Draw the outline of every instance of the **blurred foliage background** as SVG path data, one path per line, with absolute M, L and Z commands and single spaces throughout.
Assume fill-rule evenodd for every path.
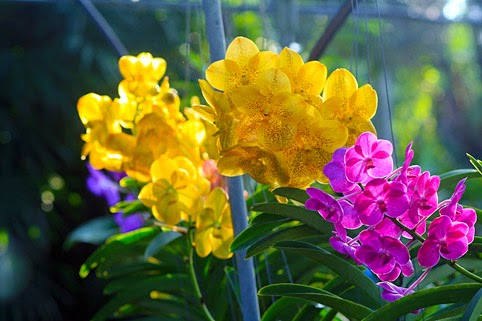
M 0 146 L 1 150 L 0 271 L 0 320 L 88 320 L 103 302 L 102 281 L 93 276 L 82 281 L 78 276 L 79 267 L 96 246 L 87 244 L 65 245 L 64 239 L 75 227 L 92 218 L 109 215 L 106 204 L 89 193 L 85 185 L 87 170 L 80 158 L 82 126 L 77 116 L 76 103 L 80 96 L 92 92 L 117 97 L 116 86 L 121 77 L 117 68 L 118 55 L 83 8 L 80 1 L 62 0 L 0 0 Z M 423 168 L 439 174 L 452 169 L 470 167 L 465 152 L 482 159 L 482 68 L 482 4 L 475 0 L 351 0 L 350 14 L 329 43 L 320 59 L 330 72 L 339 67 L 349 68 L 356 76 L 360 84 L 370 83 L 379 93 L 379 110 L 375 120 L 380 137 L 394 140 L 400 162 L 407 144 L 414 140 L 415 160 Z M 200 95 L 197 84 L 209 62 L 206 33 L 200 0 L 92 0 L 132 56 L 146 50 L 168 61 L 167 75 L 187 106 L 192 95 Z M 227 42 L 239 35 L 247 36 L 263 48 L 278 51 L 286 45 L 297 51 L 306 59 L 343 3 L 337 1 L 271 0 L 226 0 L 222 2 Z M 479 180 L 470 182 L 464 198 L 467 204 L 482 208 Z

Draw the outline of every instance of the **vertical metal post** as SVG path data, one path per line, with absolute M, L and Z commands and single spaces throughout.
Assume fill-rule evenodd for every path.
M 239 280 L 241 301 L 240 303 L 244 321 L 256 321 L 260 320 L 260 316 L 255 277 L 254 266 L 252 258 L 246 259 L 246 249 L 235 253 L 236 261 L 236 268 Z M 207 34 L 210 48 L 210 58 L 212 62 L 219 60 L 224 59 L 225 55 L 226 45 L 221 12 L 220 0 L 202 0 L 205 17 Z M 229 199 L 231 207 L 234 235 L 236 236 L 248 226 L 247 219 L 247 209 L 244 197 L 244 188 L 241 176 L 227 178 L 227 182 L 229 191 Z

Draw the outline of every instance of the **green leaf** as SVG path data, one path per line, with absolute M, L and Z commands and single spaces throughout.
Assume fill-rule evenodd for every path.
M 280 316 L 287 317 L 285 316 L 295 315 L 294 312 L 301 306 L 308 304 L 312 304 L 311 302 L 304 299 L 295 298 L 287 297 L 281 297 L 268 307 L 268 308 L 263 314 L 260 321 L 275 321 L 280 320 Z M 285 318 L 282 319 L 285 320 Z
M 439 190 L 445 190 L 443 189 L 453 188 L 458 182 L 464 178 L 471 179 L 477 178 L 481 178 L 478 172 L 474 169 L 459 169 L 457 170 L 453 170 L 439 175 L 441 179 Z
M 266 213 L 259 213 L 259 214 L 255 216 L 250 220 L 250 224 L 252 225 L 256 224 L 269 223 L 279 222 L 280 225 L 287 222 L 292 221 L 292 219 L 278 215 L 274 214 Z
M 293 321 L 315 320 L 319 319 L 320 315 L 321 308 L 318 307 L 314 305 L 304 305 L 298 312 L 292 320 Z
M 120 256 L 125 255 L 127 249 L 126 245 L 132 245 L 138 242 L 154 237 L 161 229 L 157 227 L 146 227 L 123 234 L 114 235 L 108 239 L 105 244 L 98 248 L 95 252 L 90 255 L 80 269 L 79 274 L 82 278 L 86 277 L 92 269 L 96 268 L 99 264 L 112 259 L 119 259 Z
M 174 240 L 182 236 L 182 234 L 178 232 L 172 231 L 165 231 L 167 232 L 162 232 L 153 238 L 147 247 L 144 253 L 144 256 L 146 259 L 155 255 L 160 249 Z
M 467 304 L 451 304 L 447 306 L 439 309 L 438 309 L 433 313 L 427 316 L 427 312 L 428 313 L 430 309 L 425 309 L 424 314 L 424 321 L 434 321 L 445 320 L 449 318 L 456 318 L 460 319 L 460 315 L 465 311 L 466 305 Z
M 110 210 L 113 214 L 114 213 L 122 212 L 124 216 L 136 213 L 145 212 L 149 212 L 149 208 L 148 208 L 139 200 L 135 200 L 131 201 L 122 201 L 111 207 Z
M 72 231 L 67 237 L 63 245 L 65 249 L 70 249 L 75 243 L 80 242 L 92 244 L 97 245 L 101 244 L 108 238 L 117 233 L 119 233 L 119 229 L 112 216 L 105 216 L 101 217 L 95 218 L 79 226 Z
M 462 320 L 463 321 L 477 321 L 482 312 L 482 289 L 480 289 L 474 296 L 470 302 L 469 303 L 463 315 Z
M 471 283 L 467 284 L 462 284 L 439 286 L 432 288 L 418 291 L 412 294 L 389 303 L 380 308 L 372 313 L 362 321 L 395 320 L 400 316 L 408 314 L 419 309 L 436 305 L 463 302 L 469 302 L 482 287 L 482 284 Z
M 482 161 L 475 158 L 471 155 L 470 154 L 466 154 L 469 158 L 470 163 L 471 163 L 478 172 L 482 175 Z
M 325 234 L 332 234 L 332 225 L 328 223 L 317 213 L 300 206 L 276 203 L 265 203 L 253 207 L 253 210 L 261 212 L 275 214 L 281 216 L 291 218 L 300 221 L 313 228 Z
M 288 198 L 289 199 L 297 201 L 304 204 L 309 197 L 305 190 L 300 189 L 296 188 L 286 187 L 281 187 L 273 190 L 273 193 L 276 195 Z
M 270 233 L 273 229 L 283 223 L 283 221 L 274 221 L 276 222 L 271 222 L 256 224 L 249 227 L 241 232 L 233 241 L 229 249 L 233 252 L 237 251 L 251 245 L 261 238 Z
M 282 296 L 298 298 L 308 300 L 332 307 L 348 317 L 360 320 L 369 315 L 373 311 L 365 306 L 345 299 L 324 290 L 310 286 L 298 284 L 285 283 L 283 284 L 276 284 L 265 286 L 259 290 L 258 294 L 262 296 Z
M 355 266 L 351 264 L 346 260 L 338 257 L 314 245 L 308 243 L 297 241 L 284 241 L 276 244 L 274 247 L 278 249 L 283 249 L 288 251 L 292 251 L 298 254 L 304 255 L 312 259 L 326 267 L 345 279 L 349 283 L 355 286 L 369 298 L 373 306 L 380 306 L 379 290 L 373 281 L 359 269 Z
M 256 204 L 269 202 L 274 200 L 274 196 L 270 189 L 272 187 L 268 186 L 259 184 L 258 185 L 256 189 L 246 200 L 246 204 L 248 208 Z
M 281 241 L 292 240 L 296 240 L 312 236 L 315 236 L 320 234 L 318 231 L 306 225 L 300 225 L 293 227 L 287 228 L 270 233 L 258 240 L 252 245 L 247 249 L 246 256 L 249 257 L 256 255 L 264 251 L 275 244 Z
M 114 242 L 118 242 L 124 244 L 131 244 L 143 239 L 147 237 L 152 237 L 157 234 L 160 230 L 160 228 L 158 227 L 153 226 L 149 226 L 125 233 L 121 234 L 115 235 L 106 240 L 106 244 L 108 244 Z
M 142 275 L 128 275 L 124 277 L 117 278 L 108 283 L 103 291 L 105 295 L 109 295 L 125 291 L 130 291 L 133 285 L 140 285 L 140 287 L 151 283 L 155 286 L 155 290 L 162 292 L 163 291 L 175 291 L 180 294 L 185 293 L 184 286 L 190 284 L 190 280 L 186 274 L 177 273 L 175 274 L 156 275 L 154 276 L 148 274 Z

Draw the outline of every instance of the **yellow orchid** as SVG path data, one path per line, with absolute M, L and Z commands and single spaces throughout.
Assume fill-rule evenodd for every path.
M 289 78 L 291 83 L 292 92 L 299 94 L 308 99 L 319 96 L 324 88 L 327 76 L 327 69 L 325 65 L 317 61 L 312 61 L 304 63 L 302 58 L 299 54 L 288 48 L 284 48 L 280 53 L 277 67 L 281 69 Z
M 231 212 L 225 191 L 218 187 L 211 191 L 204 204 L 204 208 L 198 216 L 196 223 L 196 230 L 194 238 L 196 251 L 200 257 L 206 257 L 211 253 L 216 257 L 222 259 L 229 259 L 233 254 L 229 251 L 229 247 L 233 240 L 234 235 L 231 218 Z
M 261 184 L 270 185 L 285 186 L 289 180 L 289 173 L 283 168 L 279 158 L 276 157 L 275 153 L 263 149 L 257 146 L 245 146 L 237 145 L 223 152 L 222 155 L 217 164 L 219 173 L 226 176 L 236 176 L 244 174 L 248 174 Z
M 121 73 L 125 80 L 121 81 L 119 85 L 119 92 L 121 96 L 126 95 L 133 95 L 137 97 L 153 96 L 157 94 L 159 90 L 157 82 L 164 76 L 166 68 L 166 61 L 161 58 L 153 58 L 150 53 L 142 52 L 137 57 L 128 55 L 124 56 L 119 59 L 119 68 Z
M 119 111 L 117 107 L 108 96 L 101 96 L 94 93 L 89 93 L 80 98 L 77 105 L 78 112 L 82 122 L 86 128 L 86 133 L 81 136 L 85 143 L 82 152 L 83 159 L 89 154 L 89 160 L 93 167 L 97 169 L 106 169 L 114 171 L 122 171 L 123 167 L 123 162 L 130 157 L 131 151 L 135 141 L 132 136 L 122 132 L 119 117 Z
M 323 92 L 323 99 L 325 100 L 322 110 L 322 116 L 326 119 L 337 119 L 348 128 L 349 134 L 346 145 L 350 146 L 354 144 L 358 136 L 363 132 L 368 131 L 376 133 L 375 128 L 370 120 L 374 116 L 376 112 L 378 100 L 376 91 L 368 84 L 359 88 L 355 78 L 347 69 L 338 69 L 331 73 L 326 82 L 325 88 Z
M 140 192 L 138 198 L 147 206 L 152 208 L 153 215 L 160 221 L 173 225 L 177 224 L 186 215 L 191 216 L 195 218 L 202 208 L 201 195 L 209 191 L 209 181 L 203 178 L 198 176 L 198 171 L 190 161 L 184 157 L 178 157 L 171 159 L 164 155 L 162 155 L 153 162 L 150 171 L 152 182 L 144 186 Z
M 261 52 L 252 41 L 238 36 L 228 47 L 225 59 L 212 63 L 206 71 L 206 80 L 199 81 L 203 95 L 209 106 L 198 105 L 193 108 L 206 120 L 214 124 L 219 129 L 215 135 L 219 138 L 220 156 L 218 167 L 221 174 L 231 176 L 248 173 L 257 181 L 275 187 L 279 186 L 306 187 L 315 180 L 326 181 L 322 170 L 335 150 L 346 145 L 352 145 L 359 134 L 365 130 L 375 131 L 370 121 L 376 109 L 376 92 L 368 85 L 359 88 L 354 77 L 347 70 L 338 69 L 327 79 L 327 69 L 325 65 L 317 61 L 304 62 L 299 54 L 288 48 L 283 49 L 279 55 Z
M 211 64 L 206 71 L 206 80 L 215 88 L 222 91 L 229 91 L 240 86 L 255 83 L 259 74 L 263 71 L 275 66 L 278 55 L 272 52 L 259 50 L 254 42 L 244 37 L 237 37 L 231 42 L 226 51 L 226 56 L 224 60 L 217 61 Z

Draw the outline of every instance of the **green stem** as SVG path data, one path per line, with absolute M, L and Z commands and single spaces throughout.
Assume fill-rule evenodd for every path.
M 194 248 L 192 245 L 192 230 L 189 230 L 187 234 L 187 244 L 189 252 L 189 262 L 188 267 L 189 273 L 192 283 L 194 290 L 195 295 L 199 302 L 207 320 L 211 321 L 215 321 L 204 301 L 203 296 L 200 289 L 196 274 L 194 267 L 194 263 L 193 258 Z
M 457 263 L 456 261 L 452 260 L 446 260 L 447 264 L 454 269 L 464 275 L 473 280 L 477 282 L 482 283 L 482 277 L 479 276 L 469 271 Z M 414 231 L 408 228 L 400 222 L 395 218 L 391 218 L 389 219 L 393 222 L 404 231 L 408 233 L 415 239 L 422 243 L 425 241 L 425 238 Z
M 404 231 L 408 233 L 415 239 L 422 243 L 425 241 L 425 238 L 414 231 L 408 228 L 400 222 L 395 218 L 390 218 L 392 217 L 388 218 L 395 224 L 399 227 Z
M 473 280 L 477 282 L 482 283 L 482 277 L 479 276 L 467 270 L 463 267 L 454 261 L 452 260 L 448 260 L 448 264 L 454 269 L 464 275 Z

